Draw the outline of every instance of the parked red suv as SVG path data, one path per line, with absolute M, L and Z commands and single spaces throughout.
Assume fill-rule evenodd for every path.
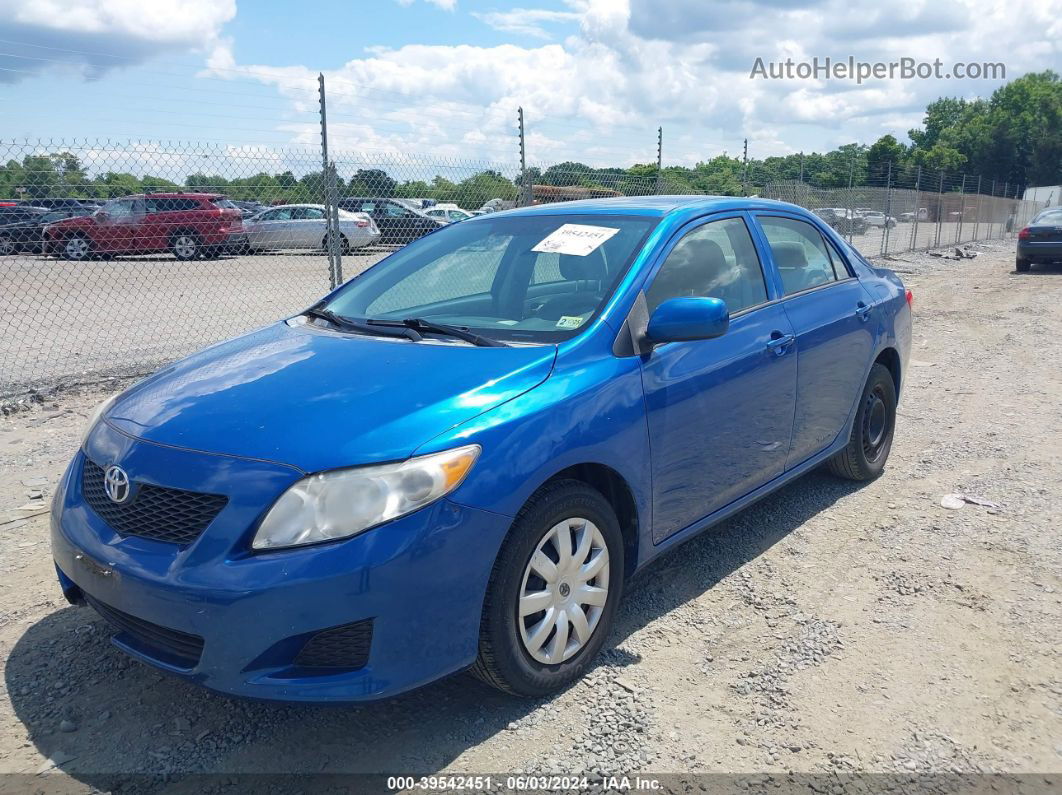
M 109 201 L 91 215 L 66 219 L 44 227 L 45 253 L 53 253 L 69 260 L 84 260 L 101 255 L 156 253 L 170 250 L 179 261 L 218 256 L 232 236 L 242 234 L 241 211 L 222 195 L 199 193 L 155 193 L 120 198 Z

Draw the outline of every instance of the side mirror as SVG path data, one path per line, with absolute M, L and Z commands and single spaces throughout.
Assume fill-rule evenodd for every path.
M 706 297 L 680 297 L 666 300 L 658 306 L 649 319 L 646 335 L 652 342 L 656 343 L 699 340 L 719 337 L 727 331 L 729 324 L 729 312 L 724 301 L 718 298 Z
M 97 210 L 94 214 L 96 220 L 102 223 L 109 221 L 109 214 L 101 210 Z

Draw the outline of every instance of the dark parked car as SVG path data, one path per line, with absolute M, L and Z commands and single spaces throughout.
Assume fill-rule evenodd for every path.
M 8 255 L 20 252 L 41 253 L 43 249 L 44 229 L 47 225 L 69 218 L 88 215 L 92 210 L 86 208 L 78 209 L 67 208 L 48 211 L 41 209 L 21 222 L 0 225 L 0 255 Z M 31 208 L 36 211 L 40 208 Z
M 40 199 L 27 200 L 20 202 L 20 206 L 28 206 L 39 207 L 54 210 L 91 210 L 95 208 L 96 204 L 90 200 L 85 200 L 74 198 L 42 198 Z
M 818 208 L 811 211 L 843 235 L 853 234 L 864 234 L 867 230 L 869 225 L 866 219 L 845 208 Z
M 1062 261 L 1062 207 L 1053 207 L 1041 212 L 1024 228 L 1018 234 L 1016 257 L 1016 271 L 1027 272 L 1033 263 L 1046 263 Z
M 242 235 L 242 213 L 223 195 L 202 193 L 157 193 L 113 199 L 90 215 L 67 219 L 48 226 L 45 230 L 45 250 L 71 260 L 85 260 L 97 255 L 136 254 L 170 251 L 180 260 L 217 256 L 232 238 Z
M 0 205 L 0 226 L 16 223 L 20 223 L 47 212 L 45 208 L 14 205 Z
M 368 198 L 352 197 L 339 200 L 339 207 L 350 212 L 364 212 L 372 218 L 381 233 L 380 244 L 406 244 L 447 224 L 429 217 L 398 200 L 386 198 Z

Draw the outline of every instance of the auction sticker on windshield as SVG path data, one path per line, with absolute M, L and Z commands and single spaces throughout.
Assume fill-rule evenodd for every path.
M 589 225 L 575 224 L 564 224 L 550 234 L 530 250 L 535 252 L 585 256 L 593 251 L 618 232 L 619 228 L 613 228 Z

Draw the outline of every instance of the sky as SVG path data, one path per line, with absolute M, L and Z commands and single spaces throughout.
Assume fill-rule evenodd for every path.
M 663 129 L 663 163 L 689 165 L 725 153 L 740 156 L 745 137 L 752 157 L 831 149 L 849 142 L 872 143 L 887 132 L 905 141 L 907 130 L 920 124 L 926 103 L 941 96 L 988 96 L 1004 79 L 965 79 L 765 79 L 749 77 L 755 63 L 834 59 L 873 62 L 941 60 L 946 73 L 957 62 L 1002 62 L 1008 79 L 1049 68 L 1062 71 L 1062 0 L 909 0 L 894 4 L 863 0 L 320 0 L 311 3 L 267 0 L 0 0 L 0 160 L 22 151 L 2 141 L 48 139 L 59 144 L 76 142 L 99 170 L 145 170 L 158 175 L 181 172 L 224 153 L 226 168 L 234 172 L 284 166 L 304 173 L 319 166 L 317 75 L 323 73 L 327 87 L 330 149 L 338 164 L 409 163 L 438 171 L 489 161 L 513 170 L 519 162 L 516 108 L 524 108 L 528 164 L 576 160 L 599 166 L 655 162 L 658 126 Z M 183 142 L 180 154 L 153 142 Z

